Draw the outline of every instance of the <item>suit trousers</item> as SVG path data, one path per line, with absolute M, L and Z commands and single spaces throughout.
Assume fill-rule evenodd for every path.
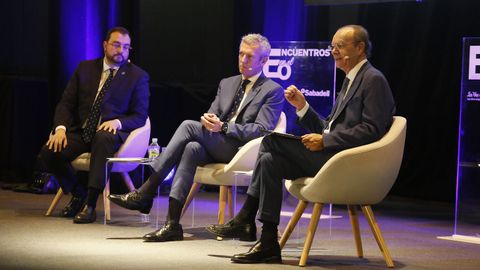
M 320 169 L 335 153 L 323 150 L 316 152 L 312 152 L 305 147 L 300 140 L 287 138 L 274 135 L 267 135 L 262 141 L 252 177 L 252 181 L 247 191 L 250 196 L 259 199 L 259 206 L 257 218 L 262 222 L 266 221 L 272 223 L 279 224 L 282 200 L 283 196 L 282 179 L 289 179 L 293 180 L 297 178 L 314 176 Z
M 148 196 L 153 196 L 159 186 L 173 168 L 177 166 L 171 189 L 169 196 L 183 203 L 184 203 L 191 187 L 197 166 L 202 166 L 209 163 L 228 163 L 239 150 L 237 149 L 246 143 L 217 132 L 211 132 L 204 128 L 200 122 L 191 120 L 185 120 L 177 129 L 164 151 L 155 160 L 152 165 L 154 172 L 148 180 L 139 188 L 139 192 Z
M 88 182 L 88 188 L 94 188 L 99 190 L 103 190 L 105 186 L 105 169 L 106 159 L 113 156 L 118 150 L 122 142 L 121 137 L 118 132 L 115 134 L 103 130 L 97 131 L 91 143 L 87 144 L 81 139 L 81 131 L 75 132 L 67 132 L 67 146 L 61 152 L 54 152 L 48 149 L 48 146 L 44 145 L 40 153 L 40 157 L 44 162 L 48 170 L 53 173 L 64 193 L 74 192 L 76 186 L 78 181 L 75 171 L 71 165 L 71 162 L 84 152 L 91 152 L 90 162 L 90 166 Z

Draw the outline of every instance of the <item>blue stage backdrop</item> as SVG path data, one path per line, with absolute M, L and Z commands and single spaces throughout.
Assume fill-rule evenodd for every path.
M 271 41 L 272 48 L 269 61 L 265 65 L 263 70 L 264 74 L 286 88 L 291 85 L 295 85 L 305 95 L 308 102 L 317 112 L 324 117 L 328 116 L 335 101 L 335 63 L 328 48 L 329 42 L 313 42 L 291 41 Z M 306 132 L 295 123 L 296 119 L 295 110 L 289 103 L 285 103 L 284 110 L 287 116 L 287 132 L 300 135 Z
M 457 180 L 455 222 L 454 235 L 460 235 L 470 237 L 476 242 L 480 244 L 480 222 L 478 217 L 480 216 L 480 184 L 480 127 L 478 119 L 480 114 L 480 38 L 464 38 L 463 43 L 463 60 L 460 103 L 460 111 L 458 145 Z M 477 224 L 476 229 L 469 229 L 468 224 Z

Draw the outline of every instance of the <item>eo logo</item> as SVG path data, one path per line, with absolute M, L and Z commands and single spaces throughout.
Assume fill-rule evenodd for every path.
M 273 59 L 269 58 L 269 59 L 265 65 L 263 71 L 266 77 L 271 78 L 278 78 L 282 80 L 287 80 L 290 78 L 292 71 L 292 66 L 294 62 L 294 57 L 292 57 L 287 61 L 288 60 Z M 270 57 L 275 56 L 281 56 L 281 49 L 271 49 L 270 56 Z M 273 70 L 275 66 L 277 70 L 271 71 L 271 66 Z
M 294 63 L 296 57 L 328 57 L 331 55 L 331 51 L 328 49 L 304 48 L 284 48 L 280 49 L 276 48 L 271 50 L 270 57 L 282 57 L 287 58 L 282 60 L 280 59 L 274 59 L 270 58 L 264 66 L 263 71 L 266 76 L 270 78 L 277 78 L 283 80 L 288 80 L 292 73 L 292 66 Z
M 469 80 L 480 80 L 480 46 L 470 46 L 469 65 L 469 77 L 468 75 Z

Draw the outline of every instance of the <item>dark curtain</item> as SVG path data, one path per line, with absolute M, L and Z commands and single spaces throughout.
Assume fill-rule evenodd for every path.
M 407 139 L 402 169 L 391 194 L 435 200 L 453 201 L 455 190 L 462 40 L 466 36 L 480 36 L 480 27 L 477 14 L 480 9 L 480 1 L 468 0 L 452 0 L 438 1 L 428 0 L 420 2 L 345 5 L 328 7 L 322 6 L 305 6 L 299 11 L 298 22 L 302 27 L 295 35 L 306 41 L 330 40 L 338 27 L 347 24 L 362 24 L 369 30 L 373 44 L 372 64 L 384 72 L 391 85 L 397 104 L 397 114 L 407 117 L 408 122 Z M 185 119 L 197 119 L 207 109 L 215 94 L 220 78 L 237 74 L 237 56 L 239 37 L 250 32 L 271 32 L 275 24 L 265 22 L 265 17 L 281 19 L 286 14 L 271 14 L 283 9 L 269 8 L 272 4 L 282 5 L 282 1 L 261 0 L 171 1 L 144 0 L 140 1 L 117 1 L 117 15 L 132 32 L 133 40 L 132 60 L 151 74 L 151 102 L 152 136 L 159 137 L 160 144 L 165 145 L 180 122 Z M 50 127 L 51 113 L 69 75 L 60 78 L 51 75 L 62 69 L 57 51 L 60 47 L 55 18 L 59 1 L 5 1 L 1 3 L 2 25 L 6 25 L 8 36 L 18 41 L 15 46 L 3 41 L 0 57 L 1 118 L 6 125 L 1 137 L 0 169 L 3 175 L 7 172 L 21 174 L 28 162 L 21 162 L 13 156 L 22 148 L 23 161 L 32 161 Z M 24 110 L 29 96 L 34 97 L 32 108 L 39 108 L 34 112 L 37 119 L 34 136 L 23 136 L 31 131 L 16 119 L 31 119 L 32 111 Z M 20 148 L 13 138 L 20 142 L 35 141 L 37 147 Z M 47 41 L 30 38 L 31 32 L 48 37 Z M 22 82 L 12 84 L 12 73 Z M 36 83 L 24 83 L 33 76 L 38 79 Z M 28 7 L 48 16 L 36 16 Z M 37 49 L 33 55 L 29 53 L 31 48 Z M 279 27 L 276 31 L 288 31 Z M 343 74 L 338 72 L 340 82 Z M 48 20 L 49 13 L 53 22 Z

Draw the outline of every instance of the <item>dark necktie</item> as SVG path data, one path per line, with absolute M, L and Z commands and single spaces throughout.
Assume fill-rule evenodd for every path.
M 344 99 L 349 83 L 349 80 L 346 76 L 343 82 L 341 90 L 338 95 L 335 103 L 334 114 L 332 115 L 335 115 L 340 106 Z
M 109 74 L 107 78 L 95 100 L 90 111 L 86 121 L 86 124 L 82 132 L 82 138 L 86 144 L 87 143 L 91 142 L 96 132 L 97 127 L 100 117 L 100 109 L 103 99 L 105 92 L 108 88 L 113 78 L 114 69 L 109 69 Z
M 243 80 L 240 87 L 235 94 L 233 103 L 229 113 L 227 115 L 226 122 L 230 121 L 236 113 L 244 96 L 246 87 L 250 81 L 248 80 Z

